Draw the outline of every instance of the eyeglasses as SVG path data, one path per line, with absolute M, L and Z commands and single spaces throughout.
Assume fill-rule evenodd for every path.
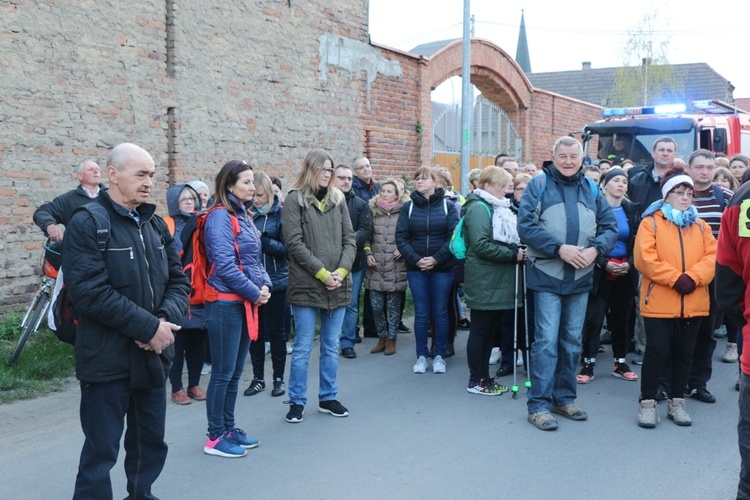
M 685 196 L 689 197 L 687 198 L 691 198 L 695 195 L 693 191 L 685 190 L 676 190 L 671 192 L 679 198 Z
M 349 176 L 337 176 L 337 180 L 338 179 L 342 181 L 352 181 L 353 179 L 353 177 Z
M 178 201 L 180 203 L 196 203 L 196 199 L 193 197 L 182 197 L 184 198 L 179 198 Z
M 333 174 L 335 170 L 332 168 L 323 168 L 325 169 L 321 169 L 322 174 L 323 173 L 327 173 L 330 175 L 332 175 Z

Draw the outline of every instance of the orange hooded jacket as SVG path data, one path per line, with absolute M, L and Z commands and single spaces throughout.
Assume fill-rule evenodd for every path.
M 641 313 L 644 317 L 659 318 L 687 318 L 701 316 L 708 316 L 710 304 L 708 286 L 714 277 L 717 243 L 708 224 L 699 218 L 694 224 L 682 229 L 666 219 L 662 211 L 658 210 L 652 215 L 644 217 L 637 232 L 634 253 L 634 263 L 637 270 L 643 274 L 640 292 L 640 305 Z M 672 288 L 683 272 L 687 273 L 696 284 L 696 289 L 690 294 L 682 295 Z

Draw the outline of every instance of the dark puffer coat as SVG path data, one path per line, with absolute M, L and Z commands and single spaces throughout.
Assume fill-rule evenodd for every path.
M 371 248 L 365 251 L 366 256 L 372 255 L 377 263 L 375 267 L 367 267 L 364 284 L 366 289 L 381 292 L 395 292 L 405 291 L 407 287 L 406 267 L 402 258 L 396 259 L 394 253 L 397 249 L 395 237 L 399 214 L 403 206 L 401 201 L 390 212 L 386 212 L 377 205 L 379 194 L 369 202 L 373 227 L 372 236 L 365 246 Z
M 253 214 L 253 221 L 256 227 L 261 234 L 262 258 L 263 265 L 273 285 L 273 290 L 276 292 L 287 289 L 289 272 L 288 263 L 288 254 L 282 230 L 281 204 L 278 196 L 274 195 L 274 201 L 267 214 Z

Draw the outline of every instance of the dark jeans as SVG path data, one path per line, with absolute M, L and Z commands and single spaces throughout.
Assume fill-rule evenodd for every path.
M 470 374 L 470 380 L 477 382 L 481 379 L 489 379 L 489 358 L 492 350 L 494 333 L 499 329 L 504 315 L 508 311 L 498 310 L 481 310 L 473 309 L 471 312 L 471 324 L 466 348 L 467 352 L 467 357 Z
M 239 382 L 248 353 L 250 341 L 243 302 L 219 300 L 215 302 L 208 302 L 205 307 L 205 317 L 213 359 L 211 376 L 207 392 L 206 406 L 208 423 L 208 434 L 211 439 L 215 439 L 225 431 L 235 427 L 235 418 L 234 414 Z
M 169 377 L 173 393 L 183 389 L 182 376 L 184 362 L 186 362 L 188 371 L 188 388 L 192 388 L 198 386 L 200 382 L 201 372 L 205 356 L 206 335 L 206 331 L 202 329 L 192 329 L 188 330 L 182 330 L 174 332 L 175 342 L 175 356 L 169 373 Z
M 631 311 L 634 294 L 632 278 L 626 275 L 615 280 L 600 279 L 596 295 L 589 294 L 585 321 L 582 333 L 582 342 L 583 346 L 582 357 L 587 358 L 596 358 L 600 345 L 600 333 L 608 309 L 610 310 L 608 327 L 612 334 L 612 347 L 614 358 L 619 359 L 625 358 L 627 351 L 629 315 Z
M 116 462 L 124 426 L 127 420 L 124 443 L 126 455 L 124 462 L 129 498 L 152 499 L 151 488 L 161 472 L 165 463 L 168 447 L 164 440 L 166 401 L 164 388 L 130 390 L 128 378 L 104 383 L 81 383 L 80 420 L 85 439 L 81 454 L 74 495 L 74 499 L 112 499 L 110 471 Z
M 259 308 L 259 335 L 257 340 L 250 343 L 249 351 L 252 365 L 254 378 L 263 380 L 265 367 L 265 342 L 270 342 L 273 371 L 273 378 L 283 379 L 284 375 L 286 356 L 286 334 L 284 329 L 286 297 L 286 290 L 273 292 L 268 302 Z
M 740 479 L 736 498 L 746 500 L 750 499 L 750 376 L 741 372 L 740 379 L 739 412 L 738 433 L 738 441 L 741 460 Z
M 417 271 L 406 271 L 414 303 L 415 313 L 415 327 L 416 353 L 417 357 L 421 356 L 428 357 L 429 351 L 427 346 L 428 330 L 428 325 L 431 317 L 433 320 L 434 348 L 434 356 L 441 355 L 444 359 L 448 335 L 448 304 L 450 296 L 450 291 L 453 284 L 453 272 Z
M 697 333 L 703 318 L 681 319 L 673 319 L 651 318 L 644 317 L 645 332 L 647 340 L 641 379 L 641 399 L 655 399 L 659 386 L 660 376 L 671 361 L 671 370 L 669 398 L 683 398 L 690 373 L 693 350 Z
M 714 283 L 712 282 L 709 286 L 710 306 L 709 315 L 703 318 L 696 337 L 693 353 L 691 371 L 688 383 L 688 389 L 705 388 L 712 375 L 712 359 L 717 343 L 713 336 L 714 331 L 718 325 L 716 321 L 718 313 L 718 306 L 714 298 Z

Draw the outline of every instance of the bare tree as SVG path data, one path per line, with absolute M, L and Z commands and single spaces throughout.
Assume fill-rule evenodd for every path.
M 611 92 L 610 105 L 617 106 L 632 106 L 671 102 L 681 100 L 684 89 L 684 79 L 669 62 L 668 53 L 670 38 L 663 33 L 668 26 L 668 16 L 659 15 L 656 11 L 644 15 L 641 21 L 627 30 L 628 37 L 621 51 L 622 68 L 618 68 L 615 74 L 615 84 Z

